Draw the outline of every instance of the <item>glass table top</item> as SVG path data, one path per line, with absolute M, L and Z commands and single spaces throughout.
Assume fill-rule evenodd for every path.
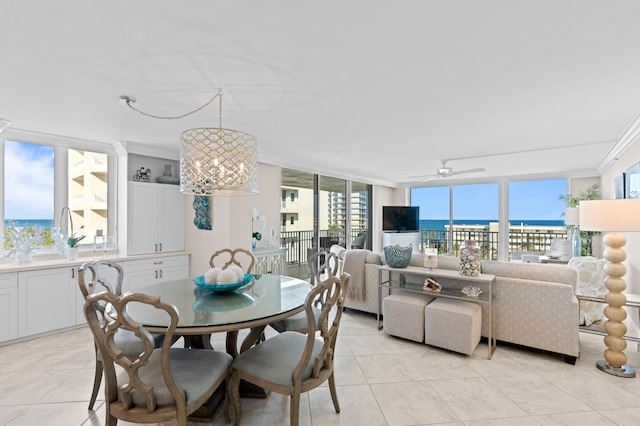
M 179 315 L 178 328 L 222 326 L 254 321 L 272 317 L 294 310 L 303 306 L 311 287 L 308 282 L 292 277 L 267 274 L 269 275 L 257 275 L 245 286 L 237 290 L 221 293 L 216 293 L 202 289 L 194 284 L 191 278 L 164 282 L 137 288 L 132 291 L 160 297 L 163 301 L 171 303 L 177 308 Z M 135 320 L 148 327 L 168 327 L 169 319 L 166 313 L 138 303 L 130 303 L 127 308 L 129 315 Z

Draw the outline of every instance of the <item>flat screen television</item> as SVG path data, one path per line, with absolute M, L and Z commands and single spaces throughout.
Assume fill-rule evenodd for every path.
M 419 231 L 419 207 L 415 206 L 383 206 L 383 231 L 388 232 L 415 232 Z

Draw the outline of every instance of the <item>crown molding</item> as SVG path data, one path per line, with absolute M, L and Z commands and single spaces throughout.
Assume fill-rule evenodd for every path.
M 638 114 L 625 129 L 619 137 L 614 145 L 598 164 L 596 168 L 597 172 L 601 175 L 623 154 L 637 141 L 640 135 L 640 114 Z

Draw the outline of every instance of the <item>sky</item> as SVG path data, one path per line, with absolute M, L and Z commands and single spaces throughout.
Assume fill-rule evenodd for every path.
M 563 220 L 566 204 L 557 197 L 567 193 L 567 183 L 566 179 L 544 180 L 516 182 L 509 183 L 509 220 Z M 497 183 L 458 185 L 453 186 L 453 220 L 498 220 L 499 214 L 499 188 Z M 414 188 L 411 192 L 411 205 L 420 206 L 420 220 L 449 220 L 449 186 L 432 187 Z
M 5 219 L 15 220 L 28 219 L 43 219 L 54 220 L 54 147 L 18 142 L 5 141 L 4 176 L 4 193 L 5 197 L 4 212 Z

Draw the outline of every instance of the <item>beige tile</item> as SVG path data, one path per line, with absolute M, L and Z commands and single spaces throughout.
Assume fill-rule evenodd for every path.
M 381 354 L 379 355 L 364 355 L 356 357 L 364 376 L 369 384 L 378 383 L 402 382 L 413 381 L 420 381 L 424 380 L 413 358 L 405 355 L 389 354 Z
M 616 424 L 622 426 L 636 426 L 640 424 L 640 408 L 624 408 L 626 409 L 610 410 L 599 410 L 600 414 L 601 414 L 612 421 Z
M 461 421 L 428 382 L 405 382 L 403 383 L 373 384 L 371 388 L 389 425 L 407 425 L 430 424 L 456 422 Z
M 2 385 L 0 388 L 0 405 L 21 404 L 31 404 L 36 402 L 68 378 L 69 372 L 64 370 L 60 371 L 38 371 L 31 370 L 20 373 L 15 373 L 2 375 Z
M 528 414 L 533 415 L 563 413 L 583 411 L 590 411 L 589 407 L 567 392 L 559 388 L 552 382 L 536 374 L 530 373 L 516 376 L 500 377 L 493 376 L 486 379 L 491 383 L 511 400 L 512 400 Z
M 16 417 L 29 407 L 29 405 L 8 405 L 4 406 L 0 405 L 0 425 L 6 425 L 10 421 Z
M 90 398 L 93 385 L 94 369 L 82 369 L 73 372 L 62 382 L 39 400 L 38 403 L 52 403 L 74 401 L 83 401 L 87 407 Z M 104 383 L 102 383 L 97 397 L 97 403 L 104 400 Z
M 288 396 L 278 394 L 270 392 L 266 398 L 242 398 L 241 403 L 242 415 L 241 424 L 249 426 L 278 425 L 289 425 L 290 413 L 290 404 Z M 308 393 L 301 394 L 299 424 L 302 426 L 307 425 L 311 425 L 311 420 Z M 328 393 L 328 388 L 323 390 Z
M 480 377 L 477 371 L 472 368 L 469 358 L 465 355 L 454 353 L 442 349 L 425 354 L 415 353 L 403 355 L 406 359 L 412 361 L 414 365 L 421 377 L 427 380 L 436 380 L 460 378 Z M 489 364 L 492 361 L 486 360 Z
M 585 426 L 605 426 L 621 424 L 623 423 L 615 423 L 594 410 L 589 412 L 555 414 L 531 417 L 542 426 L 572 426 L 576 425 Z
M 495 419 L 525 416 L 527 413 L 519 407 L 491 384 L 484 378 L 468 378 L 466 379 L 438 380 L 431 381 L 430 383 L 458 417 L 465 422 L 470 420 Z
M 67 402 L 69 403 L 45 404 L 40 404 L 32 405 L 6 424 L 8 426 L 32 426 L 36 425 L 43 426 L 49 425 L 53 426 L 66 425 L 70 426 L 83 424 L 88 417 L 86 405 L 84 402 Z
M 522 426 L 539 426 L 539 423 L 531 417 L 510 417 L 508 418 L 504 418 L 483 420 L 479 420 L 465 421 L 464 424 L 466 426 L 515 426 L 513 425 Z
M 350 385 L 366 385 L 367 381 L 355 356 L 348 356 L 344 357 L 336 357 L 334 363 L 334 374 L 337 386 Z M 323 386 L 328 386 L 328 381 L 320 385 Z
M 328 388 L 317 388 L 309 392 L 309 396 L 311 404 L 311 411 L 313 426 L 331 426 L 335 425 L 358 426 L 382 426 L 388 424 L 383 415 L 369 386 L 359 385 L 354 386 L 341 386 L 337 387 L 337 395 L 341 410 L 340 413 L 336 413 L 331 399 L 330 393 Z
M 640 407 L 640 401 L 637 396 L 621 387 L 624 378 L 612 377 L 618 380 L 610 380 L 609 375 L 594 368 L 590 370 L 580 370 L 572 372 L 550 373 L 540 373 L 541 377 L 558 387 L 589 407 L 594 410 L 599 410 L 632 407 Z
M 403 339 L 382 334 L 367 335 L 345 336 L 352 350 L 355 355 L 382 354 L 396 354 L 427 351 L 428 346 L 423 344 L 410 341 Z

